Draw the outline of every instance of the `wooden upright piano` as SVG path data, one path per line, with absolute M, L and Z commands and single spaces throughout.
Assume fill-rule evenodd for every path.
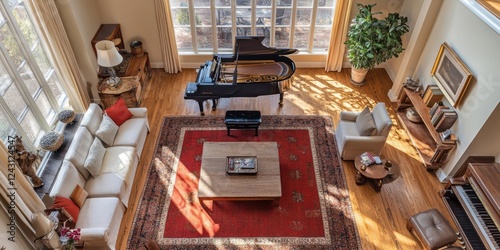
M 451 214 L 454 221 L 463 239 L 463 245 L 468 249 L 500 249 L 500 184 L 500 163 L 470 163 L 464 176 L 451 179 L 441 193 L 442 198 Z

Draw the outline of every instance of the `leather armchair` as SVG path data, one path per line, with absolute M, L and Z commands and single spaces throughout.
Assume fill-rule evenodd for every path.
M 343 160 L 353 160 L 356 156 L 368 151 L 379 155 L 386 141 L 393 123 L 390 118 L 384 102 L 379 102 L 374 107 L 371 113 L 376 129 L 369 135 L 364 136 L 360 134 L 356 120 L 360 114 L 360 112 L 341 111 L 340 116 L 340 120 L 335 132 L 337 147 L 340 155 Z

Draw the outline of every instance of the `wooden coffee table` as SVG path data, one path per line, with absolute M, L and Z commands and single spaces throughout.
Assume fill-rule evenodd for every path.
M 356 156 L 354 161 L 357 172 L 355 176 L 356 184 L 358 185 L 362 185 L 369 182 L 375 190 L 375 191 L 379 192 L 381 189 L 383 184 L 389 183 L 397 179 L 400 175 L 400 169 L 398 164 L 391 160 L 392 165 L 390 169 L 386 169 L 384 166 L 388 159 L 381 159 L 382 163 L 380 164 L 376 164 L 369 166 L 364 170 L 361 169 L 363 165 L 361 162 L 360 156 Z
M 203 146 L 202 158 L 198 188 L 198 198 L 201 200 L 274 200 L 279 199 L 282 195 L 281 189 L 280 172 L 278 150 L 276 142 L 205 142 Z M 256 156 L 258 161 L 258 170 L 257 174 L 228 175 L 225 171 L 227 156 Z

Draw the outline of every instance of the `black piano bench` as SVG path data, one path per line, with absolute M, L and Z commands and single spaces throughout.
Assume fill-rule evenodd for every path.
M 255 129 L 256 136 L 258 136 L 258 128 L 262 121 L 261 116 L 261 112 L 259 111 L 235 110 L 230 111 L 226 111 L 224 122 L 227 128 L 227 135 L 230 136 L 230 129 Z
M 431 209 L 411 216 L 407 223 L 407 229 L 415 234 L 419 239 L 426 249 L 432 250 L 437 249 L 453 244 L 458 238 L 455 232 L 449 223 L 442 215 L 437 209 Z

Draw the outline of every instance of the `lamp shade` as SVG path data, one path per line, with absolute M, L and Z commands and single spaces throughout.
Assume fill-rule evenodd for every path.
M 32 226 L 35 231 L 35 234 L 37 238 L 43 237 L 45 235 L 51 232 L 54 228 L 54 222 L 53 222 L 44 214 L 40 212 L 36 212 L 32 214 L 31 223 Z
M 97 61 L 100 66 L 107 67 L 112 67 L 118 65 L 123 61 L 123 57 L 120 55 L 113 42 L 108 40 L 104 40 L 96 43 L 95 48 L 96 46 L 97 56 Z

